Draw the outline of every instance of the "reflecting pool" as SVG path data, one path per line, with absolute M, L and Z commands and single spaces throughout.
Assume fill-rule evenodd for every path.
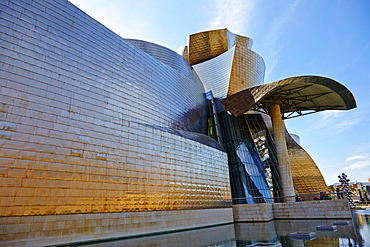
M 120 240 L 81 245 L 79 246 L 92 246 L 107 247 L 130 246 L 151 247 L 158 246 L 195 247 L 199 246 L 206 247 L 226 247 L 265 246 L 300 247 L 306 246 L 325 247 L 339 246 L 342 247 L 370 247 L 370 209 L 354 211 L 353 220 L 280 220 L 263 223 L 238 223 L 209 228 L 158 235 Z M 290 233 L 313 233 L 317 236 L 313 238 L 303 238 L 297 239 L 291 238 Z M 332 226 L 337 223 L 336 227 L 331 227 L 335 230 L 319 230 L 315 228 L 318 226 Z M 275 243 L 275 245 L 267 245 L 267 243 Z

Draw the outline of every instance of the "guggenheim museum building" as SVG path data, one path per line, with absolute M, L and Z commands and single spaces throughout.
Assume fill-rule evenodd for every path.
M 0 219 L 1 223 L 0 240 L 8 246 L 32 239 L 41 245 L 65 243 L 177 230 L 223 224 L 233 222 L 233 204 L 280 203 L 294 201 L 296 196 L 302 196 L 326 191 L 326 185 L 320 170 L 306 151 L 300 146 L 298 136 L 289 134 L 283 120 L 325 110 L 348 110 L 356 107 L 355 99 L 347 88 L 333 79 L 316 76 L 299 76 L 264 84 L 265 64 L 262 57 L 252 50 L 252 40 L 224 29 L 207 31 L 190 35 L 181 55 L 163 46 L 146 41 L 121 38 L 66 0 L 2 0 L 0 4 L 1 49 L 0 58 Z

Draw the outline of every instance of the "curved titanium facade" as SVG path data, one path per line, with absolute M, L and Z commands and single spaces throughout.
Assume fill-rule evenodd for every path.
M 31 4 L 26 1 L 10 1 L 7 5 L 1 4 L 1 14 L 10 17 L 1 20 L 4 33 L 1 43 L 3 47 L 1 60 L 4 64 L 1 79 L 1 153 L 0 160 L 2 188 L 0 211 L 2 216 L 44 215 L 187 209 L 225 207 L 231 198 L 226 153 L 213 141 L 198 133 L 206 133 L 207 121 L 207 107 L 202 82 L 182 57 L 164 47 L 140 41 L 132 41 L 139 49 L 122 39 L 66 1 L 46 1 L 38 0 Z
M 268 198 L 270 194 L 263 191 L 271 190 L 270 196 L 278 197 L 287 194 L 287 200 L 294 200 L 295 191 L 300 194 L 314 194 L 325 190 L 325 182 L 318 168 L 311 158 L 298 144 L 293 145 L 294 139 L 289 139 L 289 152 L 286 146 L 287 141 L 284 137 L 284 130 L 280 115 L 284 118 L 289 118 L 324 110 L 332 109 L 341 110 L 355 108 L 356 104 L 353 96 L 349 90 L 339 83 L 331 79 L 317 76 L 304 76 L 294 77 L 263 85 L 265 67 L 262 58 L 256 53 L 251 50 L 251 40 L 245 37 L 233 34 L 226 29 L 220 29 L 191 35 L 189 39 L 189 47 L 184 54 L 194 68 L 204 84 L 206 92 L 211 91 L 215 99 L 210 105 L 216 106 L 212 115 L 219 113 L 220 124 L 215 117 L 210 121 L 215 127 L 209 128 L 212 137 L 217 132 L 217 128 L 221 127 L 223 144 L 229 156 L 229 165 L 233 198 L 250 198 L 238 202 L 254 203 L 267 201 L 260 198 Z M 256 156 L 251 139 L 247 140 L 247 136 L 253 136 L 252 132 L 248 132 L 248 121 L 243 119 L 243 115 L 252 110 L 270 114 L 274 111 L 276 125 L 274 141 L 271 141 L 271 146 L 276 148 L 276 159 L 272 166 L 263 164 L 263 157 Z M 273 182 L 275 186 L 266 187 L 259 181 L 268 181 L 267 173 L 271 173 L 271 167 L 274 168 Z M 303 182 L 307 175 L 310 171 L 317 182 L 315 186 Z M 222 111 L 229 110 L 238 118 L 234 119 Z M 220 98 L 223 105 L 219 105 Z M 267 130 L 260 127 L 260 131 Z M 250 166 L 253 162 L 254 166 Z
M 289 158 L 290 160 L 292 176 L 294 184 L 296 190 L 298 195 L 311 195 L 316 194 L 316 196 L 300 197 L 304 200 L 312 200 L 313 197 L 318 197 L 319 192 L 327 192 L 327 187 L 325 181 L 319 169 L 314 161 L 308 153 L 295 141 L 291 135 L 286 132 L 285 136 L 286 136 L 287 145 Z
M 265 103 L 272 99 L 264 90 L 285 96 L 279 98 L 281 105 L 289 107 L 289 100 L 300 100 L 300 92 L 319 94 L 300 105 L 309 108 L 310 104 L 332 102 L 328 109 L 349 109 L 355 107 L 354 98 L 348 90 L 334 81 L 320 77 L 290 78 L 270 84 L 259 86 L 263 81 L 265 66 L 261 57 L 251 50 L 252 40 L 232 33 L 225 29 L 199 33 L 190 36 L 188 49 L 183 52 L 186 59 L 164 47 L 140 40 L 124 40 L 65 0 L 9 0 L 0 2 L 1 47 L 0 102 L 0 216 L 6 227 L 0 238 L 8 243 L 19 238 L 24 242 L 30 239 L 45 238 L 41 246 L 102 238 L 110 238 L 158 232 L 158 226 L 168 231 L 230 223 L 232 219 L 231 198 L 236 203 L 261 203 L 278 202 L 284 191 L 277 148 L 261 114 L 244 114 L 260 102 L 251 96 L 259 96 Z M 299 166 L 293 166 L 304 161 L 304 168 L 314 173 L 319 182 L 321 174 L 295 143 L 289 140 L 295 186 L 308 186 L 302 182 L 306 176 Z M 217 105 L 223 98 L 226 107 L 238 105 L 243 110 L 237 118 Z M 209 137 L 217 131 L 218 143 Z M 212 90 L 216 100 L 210 94 L 204 95 Z M 298 188 L 299 194 L 308 192 Z
M 302 195 L 300 197 L 303 201 L 307 200 L 311 200 L 317 195 L 321 192 L 325 192 L 327 188 L 324 178 L 316 163 L 307 152 L 305 149 L 300 146 L 300 138 L 297 134 L 288 133 L 286 126 L 284 126 L 285 132 L 285 136 L 291 168 L 292 177 L 297 195 Z M 264 121 L 267 127 L 272 136 L 274 135 L 271 120 L 269 116 L 265 114 L 260 114 L 264 117 Z M 308 195 L 310 196 L 303 196 Z
M 213 96 L 218 99 L 223 99 L 227 97 L 229 88 L 229 82 L 233 64 L 233 59 L 235 52 L 235 46 L 233 48 L 214 58 L 199 64 L 193 66 L 194 70 L 196 71 L 204 85 L 205 91 L 207 92 L 212 91 Z
M 192 72 L 190 64 L 181 56 L 174 51 L 171 50 L 165 47 L 149 42 L 141 40 L 133 39 L 124 39 L 127 41 L 132 44 L 136 47 L 150 55 L 156 59 L 175 69 L 180 73 L 185 74 L 190 77 L 196 77 L 195 75 L 190 72 Z
M 265 64 L 261 56 L 250 49 L 252 45 L 252 40 L 244 36 L 237 35 L 232 33 L 226 29 L 221 29 L 190 35 L 189 42 L 188 57 L 190 64 L 192 64 L 205 86 L 206 91 L 212 91 L 215 98 L 223 99 L 238 92 L 248 88 L 263 84 L 265 69 Z

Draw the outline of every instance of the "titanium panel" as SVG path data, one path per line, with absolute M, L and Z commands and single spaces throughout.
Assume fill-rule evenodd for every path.
M 181 56 L 174 51 L 171 50 L 167 48 L 150 42 L 140 40 L 132 39 L 124 39 L 127 41 L 132 44 L 136 47 L 142 50 L 150 55 L 166 64 L 182 73 L 187 75 L 191 77 L 193 75 L 188 75 L 191 70 L 190 64 Z
M 31 2 L 24 0 L 0 1 L 2 31 L 1 42 L 4 52 L 0 55 L 3 65 L 0 77 L 1 137 L 0 161 L 1 175 L 0 198 L 0 216 L 11 216 L 70 214 L 136 211 L 194 209 L 200 208 L 229 207 L 231 198 L 226 153 L 219 148 L 217 143 L 199 133 L 206 133 L 207 123 L 207 105 L 202 84 L 193 69 L 184 65 L 182 57 L 156 45 L 147 45 L 147 51 L 152 53 L 165 52 L 162 58 L 167 64 L 137 48 L 112 32 L 66 0 L 35 0 Z
M 311 200 L 315 197 L 322 192 L 327 192 L 327 187 L 325 181 L 319 169 L 314 161 L 308 153 L 292 138 L 290 134 L 286 131 L 285 133 L 292 175 L 294 185 L 298 195 L 309 195 L 316 194 L 316 196 L 301 197 L 302 200 Z
M 227 95 L 231 73 L 235 49 L 235 45 L 233 48 L 222 54 L 214 58 L 198 64 L 192 66 L 203 83 L 206 92 L 212 91 L 214 98 L 223 99 L 227 97 Z
M 229 47 L 228 40 L 227 29 L 217 30 L 207 31 L 199 33 L 194 34 L 189 36 L 189 64 L 194 65 L 206 61 L 219 55 L 227 51 Z
M 264 80 L 265 70 L 265 65 L 264 61 L 260 55 L 253 51 L 244 47 L 236 45 L 232 68 L 229 85 L 228 92 L 228 96 L 232 95 L 240 91 L 259 85 L 263 84 Z
M 206 92 L 211 90 L 215 98 L 223 99 L 231 95 L 248 88 L 263 84 L 265 69 L 265 64 L 261 56 L 250 49 L 252 45 L 252 40 L 247 37 L 234 34 L 226 29 L 221 29 L 194 34 L 190 35 L 189 44 L 189 60 L 199 75 L 205 86 Z M 232 63 L 230 72 L 229 59 Z M 224 91 L 227 86 L 227 96 Z
M 235 45 L 241 46 L 248 49 L 250 49 L 252 48 L 253 40 L 245 36 L 238 35 L 233 33 L 228 30 L 227 29 L 228 45 L 228 49 L 230 49 Z

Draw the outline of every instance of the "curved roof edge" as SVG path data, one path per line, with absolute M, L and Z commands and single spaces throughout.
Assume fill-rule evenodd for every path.
M 156 59 L 173 68 L 181 72 L 183 72 L 187 70 L 191 71 L 191 67 L 190 65 L 185 58 L 176 52 L 166 47 L 159 45 L 158 44 L 146 41 L 137 39 L 132 39 L 126 38 L 125 40 L 137 48 L 143 51 Z
M 232 112 L 234 116 L 239 116 L 251 109 L 256 110 L 262 110 L 268 113 L 270 104 L 279 104 L 284 118 L 292 118 L 292 114 L 305 115 L 310 113 L 301 113 L 308 111 L 311 113 L 326 110 L 348 110 L 356 107 L 356 102 L 352 93 L 344 86 L 338 82 L 329 78 L 318 76 L 297 76 L 270 83 L 246 89 L 227 98 L 222 101 L 226 109 Z
M 300 76 L 289 78 L 282 80 L 283 81 L 289 80 L 292 79 L 303 81 L 309 79 L 313 80 L 313 82 L 311 83 L 319 84 L 327 87 L 331 89 L 341 96 L 345 103 L 347 108 L 346 110 L 352 109 L 357 107 L 356 102 L 354 96 L 350 90 L 340 83 L 330 78 L 318 76 L 314 76 L 310 75 L 312 76 Z

